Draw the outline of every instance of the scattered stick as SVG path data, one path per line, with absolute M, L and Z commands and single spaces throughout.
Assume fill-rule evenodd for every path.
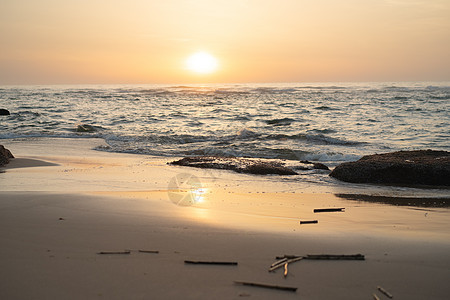
M 155 250 L 138 250 L 139 253 L 152 253 L 156 254 L 160 252 L 156 250 Z
M 285 259 L 283 258 L 292 259 L 302 257 L 304 256 L 290 255 L 285 255 L 283 256 L 277 256 L 276 259 Z
M 393 297 L 393 295 L 391 294 L 383 288 L 381 286 L 377 286 L 377 289 L 382 293 L 387 296 L 387 297 L 392 299 Z
M 278 265 L 281 264 L 285 263 L 288 259 L 285 257 L 283 258 L 282 258 L 279 260 L 273 263 L 270 267 L 273 267 Z
M 282 267 L 286 264 L 292 263 L 303 259 L 303 257 L 298 257 L 290 259 L 289 259 L 283 263 L 280 263 L 270 267 L 269 270 L 269 272 L 271 272 L 277 269 Z
M 376 300 L 380 300 L 380 299 L 374 292 L 373 297 L 373 299 Z
M 322 254 L 320 255 L 306 255 L 308 256 L 304 257 L 305 259 L 320 260 L 365 260 L 365 256 L 361 254 L 347 255 L 330 255 Z
M 303 221 L 300 221 L 300 224 L 314 224 L 318 223 L 318 220 L 307 220 Z
M 271 272 L 275 271 L 275 270 L 280 268 L 284 266 L 284 264 L 282 263 L 277 265 L 276 265 L 272 267 L 270 267 L 268 271 Z
M 189 264 L 200 264 L 217 265 L 238 265 L 238 262 L 232 262 L 214 261 L 197 261 L 185 260 L 184 263 Z
M 323 208 L 321 209 L 314 209 L 314 213 L 327 212 L 337 212 L 345 210 L 345 208 Z
M 250 286 L 260 287 L 265 288 L 275 289 L 289 291 L 296 292 L 297 288 L 296 287 L 292 287 L 273 285 L 261 283 L 246 282 L 240 281 L 234 281 L 234 283 L 239 284 Z
M 128 251 L 106 251 L 98 252 L 97 254 L 103 255 L 116 254 L 130 254 L 131 252 L 127 250 Z
M 284 266 L 284 277 L 286 278 L 288 274 L 288 263 L 285 263 Z

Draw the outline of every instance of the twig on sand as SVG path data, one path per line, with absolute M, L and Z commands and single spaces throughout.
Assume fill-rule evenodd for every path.
M 361 254 L 347 255 L 335 255 L 321 254 L 319 255 L 306 255 L 308 256 L 304 257 L 305 259 L 318 260 L 365 260 L 365 256 Z
M 277 261 L 270 265 L 272 266 L 269 267 L 273 267 L 278 265 L 281 264 L 285 263 L 288 259 L 285 257 L 281 258 L 281 259 Z M 277 258 L 278 260 L 278 257 Z
M 303 220 L 305 221 L 300 221 L 300 224 L 314 224 L 318 223 L 318 220 Z
M 393 295 L 391 294 L 383 288 L 381 286 L 377 286 L 377 289 L 382 293 L 388 297 L 392 299 L 393 297 Z
M 345 210 L 345 208 L 323 208 L 321 209 L 314 209 L 314 213 L 327 212 L 339 212 Z
M 284 277 L 286 278 L 288 274 L 288 263 L 285 263 L 284 266 Z
M 97 254 L 105 255 L 114 254 L 128 254 L 132 253 L 128 250 L 124 251 L 106 251 L 98 252 Z
M 139 253 L 152 253 L 156 254 L 160 252 L 156 250 L 155 250 L 138 250 Z
M 185 260 L 184 263 L 189 264 L 202 264 L 219 265 L 238 265 L 238 262 L 233 262 L 215 261 L 197 261 Z
M 380 299 L 374 292 L 373 297 L 373 299 L 376 300 L 380 300 Z
M 304 256 L 290 255 L 286 255 L 286 254 L 282 256 L 277 256 L 276 259 L 283 259 L 285 258 L 290 259 L 302 257 Z
M 292 287 L 273 285 L 261 283 L 248 282 L 238 281 L 234 281 L 234 283 L 239 284 L 250 286 L 260 287 L 265 288 L 275 289 L 289 291 L 296 292 L 297 288 L 296 287 Z
M 274 265 L 274 264 L 269 268 L 269 272 L 271 272 L 288 264 L 291 263 L 298 261 L 303 259 L 303 257 L 294 257 L 296 258 L 289 259 L 285 261 Z M 286 270 L 286 267 L 285 268 Z

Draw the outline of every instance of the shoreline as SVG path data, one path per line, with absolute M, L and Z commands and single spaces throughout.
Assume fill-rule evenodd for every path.
M 12 167 L 0 174 L 0 236 L 3 246 L 0 250 L 0 298 L 69 299 L 138 299 L 142 298 L 229 299 L 253 298 L 258 299 L 331 299 L 369 299 L 374 293 L 382 297 L 376 287 L 380 285 L 399 299 L 446 299 L 450 291 L 446 283 L 450 273 L 450 225 L 448 208 L 399 207 L 380 203 L 365 202 L 363 198 L 345 200 L 331 193 L 290 192 L 282 189 L 259 192 L 259 187 L 265 182 L 226 172 L 221 174 L 168 166 L 160 158 L 94 151 L 91 146 L 100 142 L 91 140 L 61 141 L 48 139 L 32 143 L 27 141 L 17 142 L 12 148 L 22 167 Z M 281 270 L 271 274 L 267 270 L 277 255 L 352 254 L 365 254 L 366 261 L 300 261 L 289 266 L 289 274 L 285 279 Z M 233 281 L 247 281 L 299 287 L 296 293 L 236 285 Z M 238 266 L 208 266 L 184 265 L 184 260 L 237 261 Z M 314 208 L 345 207 L 343 212 L 314 213 Z M 102 251 L 119 251 L 132 250 L 129 255 L 98 255 Z M 298 221 L 318 219 L 318 224 L 302 224 Z M 159 253 L 139 253 L 138 249 L 159 251 Z M 277 184 L 270 181 L 264 189 L 269 189 Z M 188 205 L 175 205 L 181 200 Z

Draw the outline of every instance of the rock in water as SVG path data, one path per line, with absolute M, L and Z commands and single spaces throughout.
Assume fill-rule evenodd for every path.
M 3 166 L 9 163 L 9 159 L 14 157 L 11 152 L 2 145 L 0 145 L 0 166 Z
M 289 168 L 282 165 L 281 163 L 264 161 L 258 159 L 254 159 L 234 157 L 201 156 L 195 157 L 186 157 L 180 160 L 172 162 L 169 164 L 177 165 L 194 167 L 232 170 L 241 173 L 245 173 L 265 175 L 269 174 L 288 175 L 297 175 L 298 173 Z
M 79 132 L 95 132 L 96 130 L 93 126 L 85 124 L 80 124 L 82 125 L 78 125 L 76 131 Z
M 444 186 L 450 186 L 450 152 L 445 151 L 423 150 L 418 151 L 403 151 L 365 156 L 357 161 L 353 162 L 344 163 L 338 166 L 331 172 L 330 176 L 343 181 L 355 183 L 372 183 L 398 185 L 421 185 Z
M 0 109 L 0 115 L 10 115 L 10 112 L 8 110 L 4 109 Z

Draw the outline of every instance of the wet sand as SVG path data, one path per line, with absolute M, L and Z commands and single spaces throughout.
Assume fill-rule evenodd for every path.
M 450 221 L 448 207 L 393 206 L 356 197 L 349 200 L 330 193 L 311 193 L 289 192 L 255 177 L 223 171 L 206 172 L 201 170 L 166 165 L 167 159 L 144 156 L 101 152 L 91 150 L 101 140 L 38 139 L 34 141 L 6 140 L 2 142 L 16 157 L 0 176 L 0 298 L 5 299 L 236 299 L 372 299 L 374 292 L 381 299 L 389 299 L 376 289 L 381 285 L 397 299 L 447 299 L 450 289 L 447 283 L 450 273 Z M 301 261 L 290 264 L 288 276 L 284 278 L 282 268 L 273 274 L 267 271 L 277 255 L 352 254 L 365 254 L 365 261 Z M 233 281 L 247 281 L 296 287 L 297 291 L 293 292 L 238 285 Z M 184 260 L 233 261 L 239 265 L 187 265 Z M 313 213 L 315 208 L 346 208 L 340 212 Z M 103 251 L 121 251 L 130 250 L 130 254 L 97 254 Z M 318 220 L 313 224 L 300 224 L 300 220 Z M 137 250 L 151 250 L 159 253 L 145 253 Z

